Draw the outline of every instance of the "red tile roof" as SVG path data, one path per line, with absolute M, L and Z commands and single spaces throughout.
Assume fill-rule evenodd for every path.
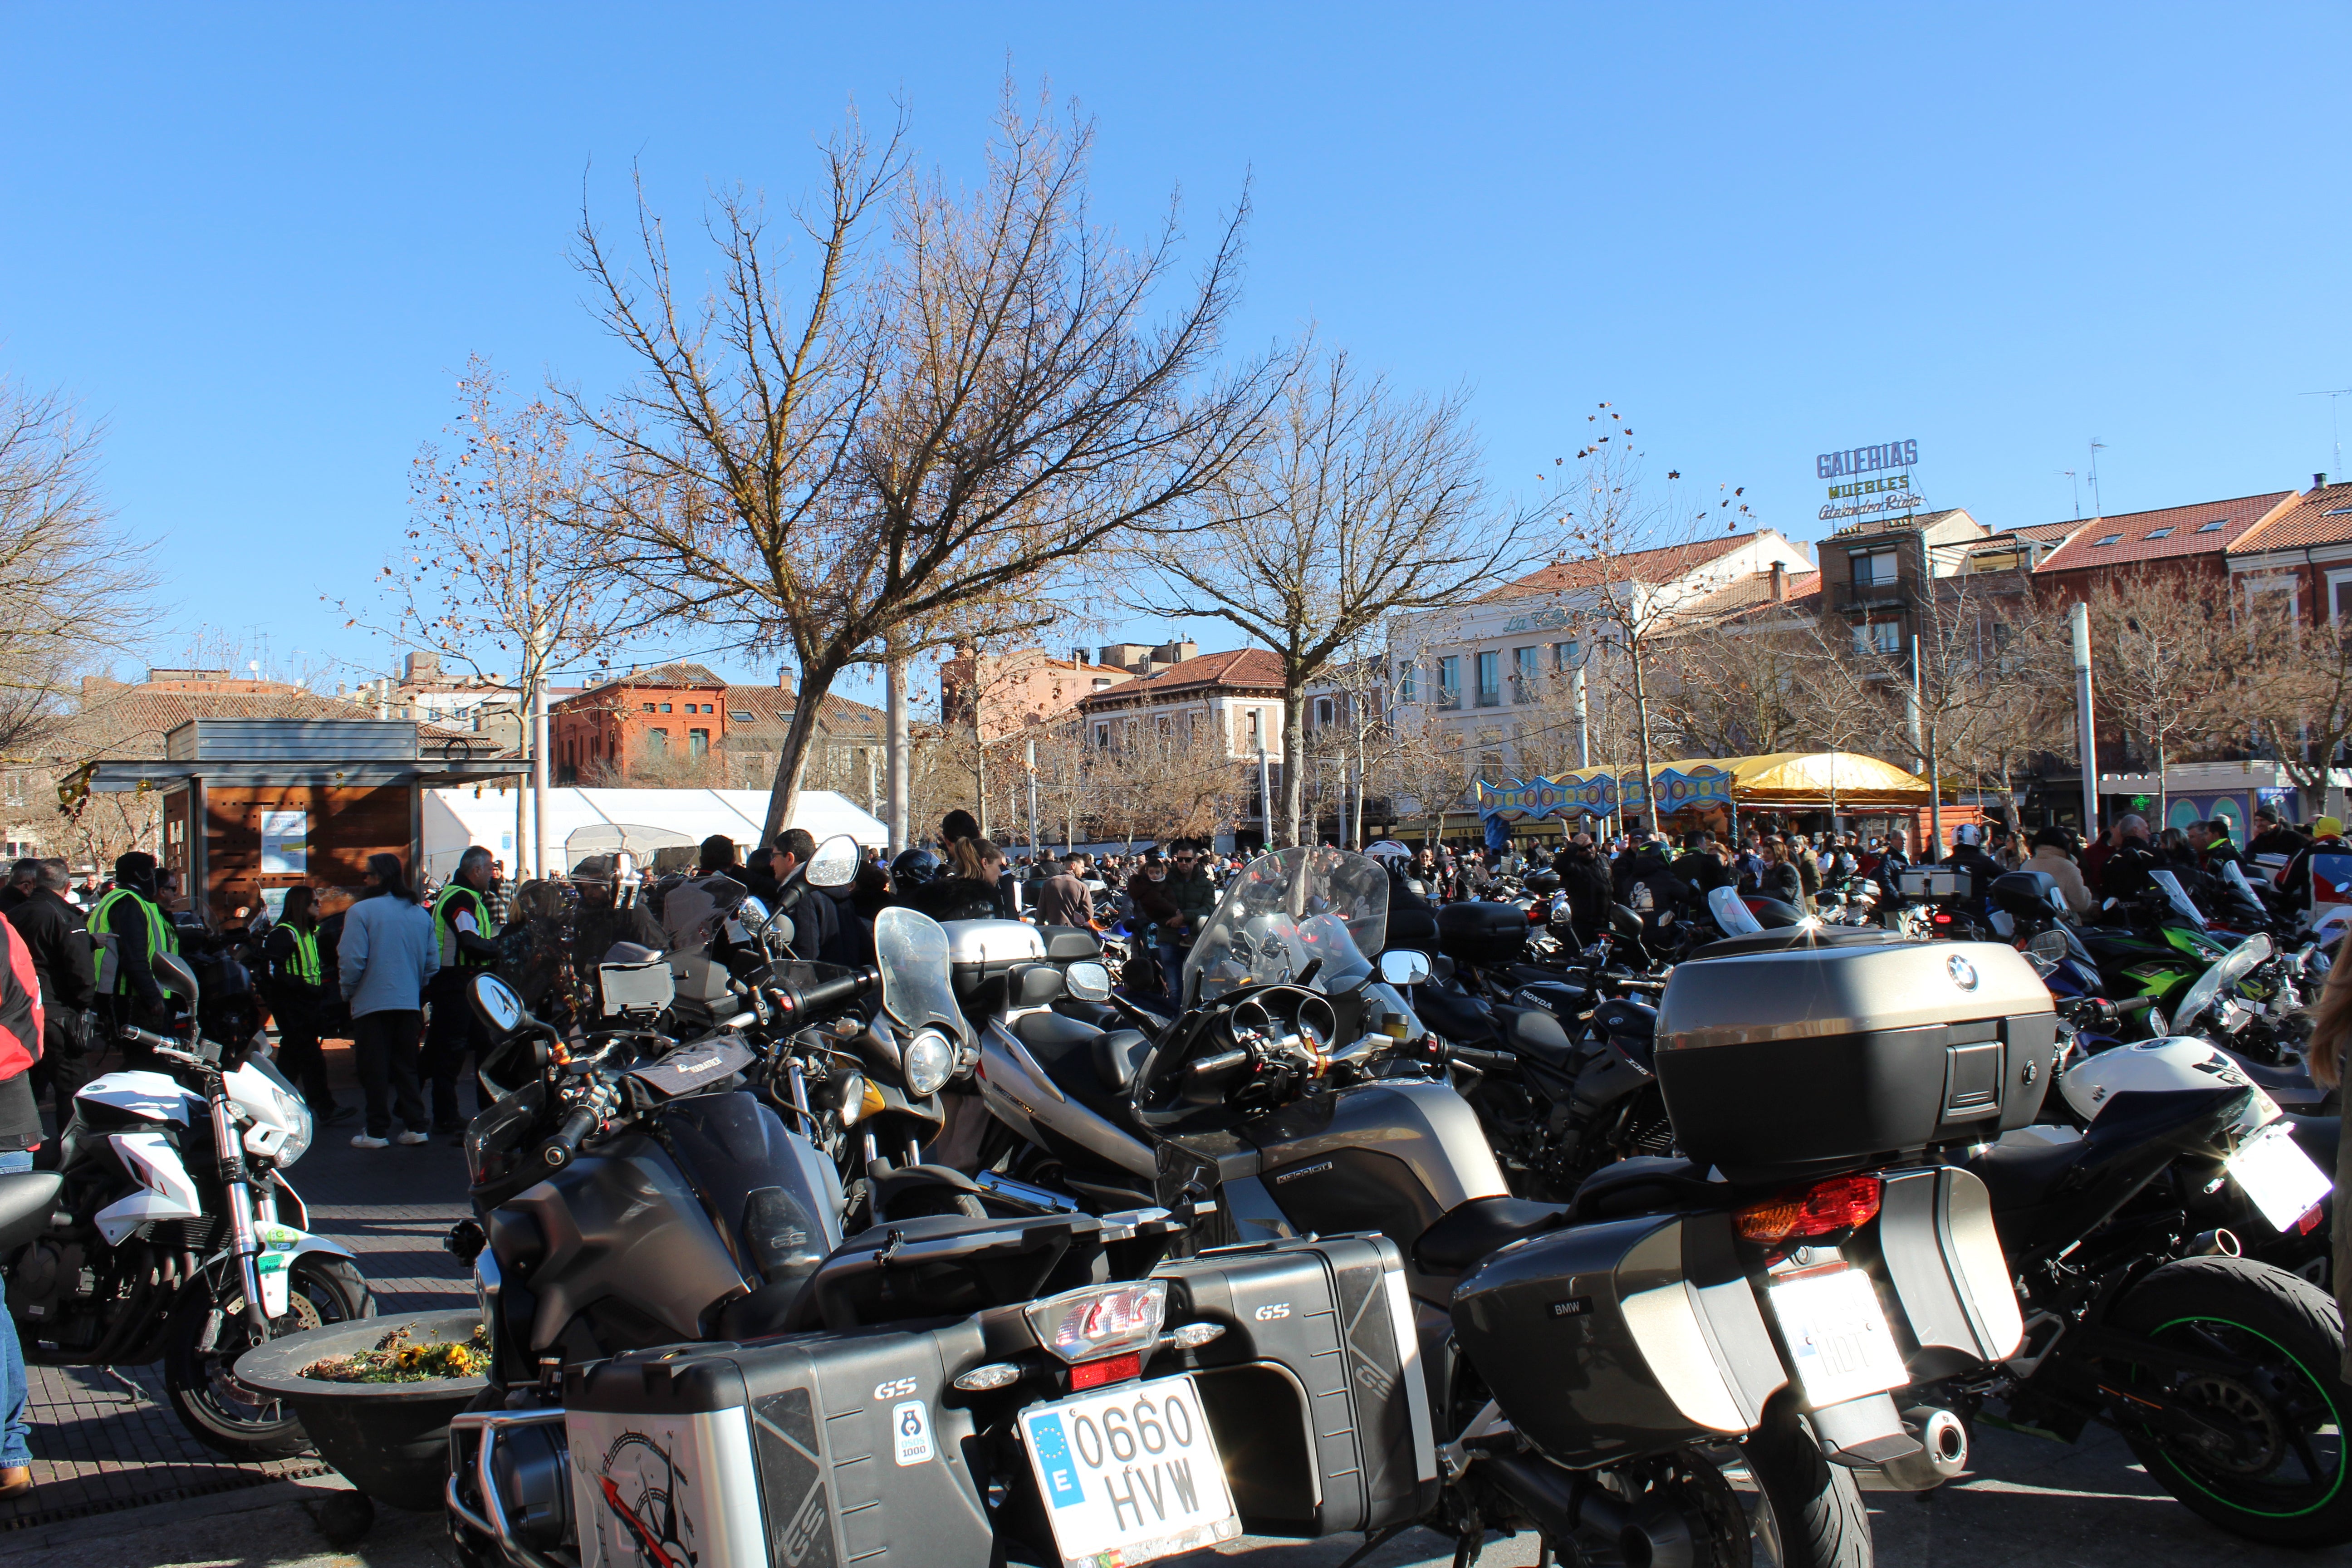
M 2234 554 L 2254 553 L 2267 551 L 2352 542 L 2352 483 L 2336 483 L 2303 493 L 2293 504 L 2238 537 L 2231 551 Z
M 1667 583 L 1756 539 L 1753 531 L 1601 558 L 1590 557 L 1554 563 L 1484 596 L 1489 599 L 1505 599 L 1596 586 L 1606 582 L 1634 582 L 1649 584 Z
M 1775 604 L 1772 593 L 1772 574 L 1769 571 L 1739 578 L 1706 595 L 1676 608 L 1676 617 L 1705 617 L 1738 615 Z M 1786 575 L 1784 602 L 1792 602 L 1817 593 L 1822 582 L 1818 571 Z
M 79 710 L 60 720 L 44 750 L 59 760 L 77 762 L 99 755 L 161 759 L 164 753 L 164 735 L 191 720 L 267 718 L 335 720 L 373 719 L 373 703 L 316 694 L 298 687 L 271 682 L 238 683 L 263 689 L 220 691 L 158 689 L 147 685 L 122 684 L 93 678 L 82 683 Z M 426 741 L 461 738 L 480 743 L 485 738 L 474 731 L 419 722 L 419 736 Z
M 2105 516 L 2083 522 L 2078 532 L 2042 560 L 2036 571 L 2049 573 L 2103 568 L 2117 564 L 2221 552 L 2231 548 L 2238 539 L 2296 495 L 2289 490 L 2134 513 Z
M 1079 699 L 1081 706 L 1140 699 L 1146 702 L 1174 691 L 1215 686 L 1280 690 L 1283 674 L 1281 660 L 1274 651 L 1255 647 L 1185 659 L 1148 679 L 1125 682 Z

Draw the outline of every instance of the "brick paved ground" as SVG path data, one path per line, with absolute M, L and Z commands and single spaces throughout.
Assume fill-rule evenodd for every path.
M 167 1402 L 160 1363 L 141 1368 L 32 1368 L 29 1410 L 36 1489 L 26 1500 L 0 1506 L 0 1533 L 140 1505 L 177 1500 L 258 1485 L 280 1477 L 321 1474 L 325 1468 L 310 1457 L 251 1466 L 228 1463 L 190 1436 Z M 289 1175 L 310 1206 L 313 1230 L 333 1237 L 358 1253 L 384 1314 L 470 1299 L 470 1287 L 457 1261 L 439 1247 L 440 1238 L 465 1212 L 463 1156 L 445 1141 L 415 1147 L 360 1152 L 348 1146 L 353 1123 L 330 1129 Z M 331 1066 L 344 1104 L 360 1103 L 345 1049 L 330 1051 Z

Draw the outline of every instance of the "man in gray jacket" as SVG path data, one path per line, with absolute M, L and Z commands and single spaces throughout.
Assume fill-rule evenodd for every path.
M 432 919 L 406 883 L 404 867 L 396 855 L 379 854 L 369 857 L 366 879 L 369 891 L 346 913 L 338 949 L 340 987 L 351 1008 L 355 1059 L 366 1099 L 365 1128 L 351 1140 L 355 1148 L 382 1149 L 393 1142 L 412 1145 L 427 1142 L 428 1115 L 420 1090 L 418 1071 L 425 990 L 441 964 Z M 395 1110 L 404 1127 L 394 1137 L 390 1127 Z

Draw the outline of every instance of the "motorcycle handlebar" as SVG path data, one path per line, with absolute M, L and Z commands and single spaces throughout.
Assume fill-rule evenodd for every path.
M 593 1102 L 583 1102 L 566 1115 L 551 1136 L 541 1144 L 538 1152 L 541 1161 L 551 1171 L 563 1169 L 578 1157 L 582 1142 L 595 1131 L 602 1120 L 600 1112 Z
M 782 985 L 770 987 L 771 994 L 782 1003 L 788 1021 L 798 1024 L 835 1012 L 877 989 L 880 980 L 878 970 L 869 965 L 851 973 L 803 989 Z

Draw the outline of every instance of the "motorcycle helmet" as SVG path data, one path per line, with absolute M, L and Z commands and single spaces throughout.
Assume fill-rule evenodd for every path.
M 1393 872 L 1399 868 L 1410 865 L 1412 857 L 1410 848 L 1393 838 L 1384 838 L 1374 842 L 1366 847 L 1364 854 Z
M 891 863 L 890 875 L 894 889 L 902 893 L 910 889 L 936 881 L 947 875 L 947 863 L 937 854 L 926 847 L 917 847 L 905 851 Z
M 2249 1086 L 2251 1081 L 2230 1057 L 2202 1038 L 2188 1036 L 2166 1036 L 2092 1055 L 2065 1069 L 2057 1083 L 2069 1106 L 2087 1122 L 2094 1121 L 2103 1107 L 2120 1094 L 2135 1092 L 2163 1093 Z

